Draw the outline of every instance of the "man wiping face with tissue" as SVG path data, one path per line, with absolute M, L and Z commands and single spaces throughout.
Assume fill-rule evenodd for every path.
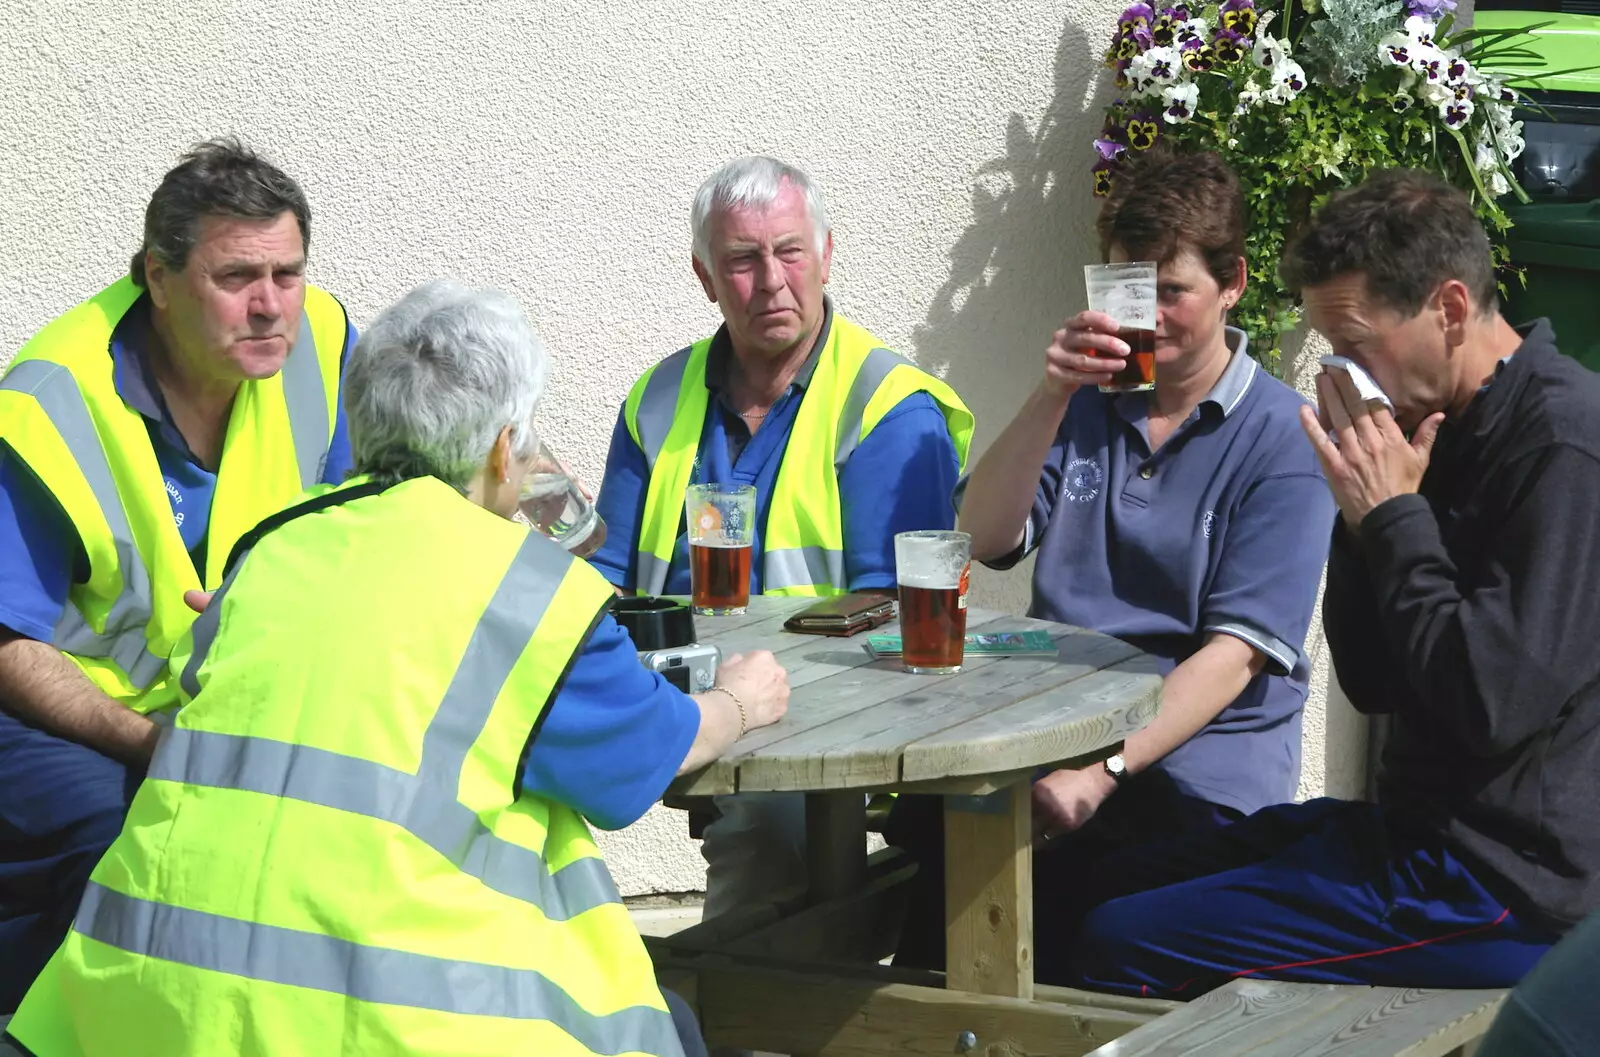
M 1499 313 L 1489 242 L 1468 198 L 1430 174 L 1395 171 L 1332 198 L 1285 257 L 1284 279 L 1302 293 L 1309 321 L 1358 372 L 1333 361 L 1318 379 L 1319 408 L 1301 414 L 1342 515 L 1334 530 L 1323 607 L 1324 626 L 1339 684 L 1358 710 L 1392 717 L 1375 804 L 1322 799 L 1265 809 L 1231 825 L 1157 850 L 1145 863 L 1171 863 L 1170 876 L 1148 868 L 1118 896 L 1113 890 L 1083 922 L 1072 986 L 1186 998 L 1236 977 L 1435 988 L 1501 988 L 1515 983 L 1567 929 L 1600 906 L 1600 650 L 1600 595 L 1583 565 L 1600 550 L 1600 378 L 1559 352 L 1548 320 L 1515 327 Z

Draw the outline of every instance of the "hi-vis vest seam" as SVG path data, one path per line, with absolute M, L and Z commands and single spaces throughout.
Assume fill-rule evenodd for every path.
M 111 605 L 103 632 L 96 632 L 76 605 L 68 603 L 54 632 L 54 646 L 66 653 L 93 658 L 109 658 L 121 668 L 135 687 L 145 690 L 165 671 L 166 659 L 149 652 L 145 631 L 155 609 L 151 577 L 133 535 L 129 520 L 86 400 L 70 368 L 47 360 L 26 360 L 15 365 L 0 381 L 0 388 L 29 395 L 40 405 L 88 482 L 112 535 L 123 589 Z M 303 489 L 310 487 L 322 475 L 331 425 L 327 396 L 309 317 L 302 311 L 300 333 L 281 371 L 290 430 Z
M 103 633 L 96 633 L 76 606 L 68 602 L 54 631 L 54 644 L 63 651 L 87 656 L 110 657 L 137 686 L 147 686 L 165 669 L 166 659 L 152 654 L 146 646 L 145 627 L 153 610 L 153 591 L 149 573 L 136 545 L 125 509 L 86 402 L 69 368 L 46 361 L 30 360 L 17 364 L 0 382 L 0 387 L 30 395 L 40 406 L 68 445 L 111 530 L 123 583 L 122 590 L 110 608 Z
M 595 1054 L 679 1052 L 669 1012 L 635 1005 L 600 1017 L 580 1008 L 564 990 L 538 971 L 437 958 L 406 951 L 370 947 L 327 935 L 253 923 L 129 896 L 90 882 L 79 911 L 74 930 L 125 951 L 251 979 L 339 994 L 370 1003 L 479 1016 L 550 1021 Z
M 547 609 L 573 557 L 529 534 L 473 632 L 463 657 L 424 736 L 420 765 L 415 776 L 377 763 L 305 745 L 177 727 L 168 730 L 147 777 L 197 786 L 254 792 L 302 801 L 391 823 L 418 838 L 461 870 L 497 892 L 538 906 L 550 920 L 566 920 L 621 897 L 602 859 L 578 859 L 552 875 L 540 853 L 499 839 L 456 796 L 468 752 L 487 723 L 494 702 Z M 202 690 L 198 674 L 217 634 L 223 597 L 248 555 L 238 560 L 204 614 L 192 625 L 193 651 L 180 676 L 180 686 L 191 699 Z

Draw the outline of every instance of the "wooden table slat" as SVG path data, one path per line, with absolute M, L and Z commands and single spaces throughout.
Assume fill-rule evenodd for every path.
M 1481 1033 L 1505 994 L 1498 991 L 1448 991 L 1290 983 L 1241 979 L 1204 996 L 1180 1010 L 1168 1014 L 1095 1051 L 1095 1057 L 1395 1057 L 1442 1057 Z

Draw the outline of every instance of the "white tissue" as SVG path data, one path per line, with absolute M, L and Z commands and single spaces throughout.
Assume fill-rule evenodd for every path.
M 1355 385 L 1359 395 L 1367 402 L 1377 401 L 1393 414 L 1394 404 L 1366 371 L 1348 358 L 1335 355 L 1325 355 L 1320 358 L 1321 365 L 1326 368 L 1340 369 L 1345 371 Z

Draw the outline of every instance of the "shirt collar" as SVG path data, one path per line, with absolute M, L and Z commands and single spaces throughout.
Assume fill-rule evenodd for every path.
M 706 388 L 713 391 L 721 391 L 727 389 L 730 360 L 732 356 L 731 341 L 726 323 L 717 329 L 707 354 L 705 381 Z M 815 372 L 822 351 L 829 339 L 834 312 L 831 298 L 824 296 L 824 316 L 815 342 L 807 358 L 789 385 L 803 389 L 808 386 Z
M 1224 339 L 1230 351 L 1229 361 L 1222 374 L 1196 410 L 1209 404 L 1217 408 L 1224 419 L 1240 407 L 1260 368 L 1248 353 L 1248 337 L 1244 331 L 1233 327 L 1224 327 Z M 1118 402 L 1126 408 L 1143 412 L 1148 406 L 1147 394 L 1143 392 L 1119 393 Z
M 110 354 L 112 358 L 114 389 L 127 405 L 149 419 L 160 422 L 166 419 L 164 402 L 145 353 L 151 335 L 148 294 L 142 294 L 116 324 L 110 344 Z

